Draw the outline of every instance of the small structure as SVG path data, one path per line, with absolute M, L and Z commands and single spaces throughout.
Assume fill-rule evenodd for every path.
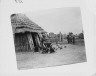
M 40 35 L 42 33 L 46 33 L 46 31 L 45 31 L 39 26 L 28 18 L 26 15 L 22 14 L 12 14 L 11 17 L 11 21 L 13 32 L 14 37 L 15 49 L 17 51 L 34 51 L 34 49 L 36 46 L 40 47 L 41 46 Z
M 52 32 L 50 32 L 48 37 L 51 43 L 52 42 L 53 43 L 57 41 L 56 38 L 56 34 L 55 34 Z

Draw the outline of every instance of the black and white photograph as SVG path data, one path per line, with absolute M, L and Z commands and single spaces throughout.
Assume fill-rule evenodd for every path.
M 51 67 L 67 65 L 71 65 L 79 63 L 87 62 L 86 53 L 85 43 L 84 38 L 84 33 L 82 21 L 82 17 L 80 7 L 64 7 L 62 8 L 58 8 L 42 10 L 26 12 L 19 13 L 15 13 L 11 14 L 10 19 L 11 17 L 11 23 L 12 27 L 15 51 L 16 55 L 17 67 L 19 70 L 28 69 L 40 68 Z

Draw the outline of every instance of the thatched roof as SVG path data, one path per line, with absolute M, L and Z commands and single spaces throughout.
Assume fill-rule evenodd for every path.
M 29 31 L 27 32 L 35 32 L 42 33 L 46 33 L 46 31 L 45 31 L 39 26 L 28 18 L 26 15 L 22 14 L 12 14 L 11 17 L 11 22 L 13 30 L 13 33 L 17 33 Z

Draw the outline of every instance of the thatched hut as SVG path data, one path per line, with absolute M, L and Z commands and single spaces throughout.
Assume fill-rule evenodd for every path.
M 15 49 L 17 51 L 34 51 L 34 47 L 36 46 L 40 46 L 40 34 L 42 33 L 46 33 L 42 28 L 28 18 L 26 15 L 22 14 L 12 14 L 11 17 L 11 21 L 13 32 L 14 37 Z

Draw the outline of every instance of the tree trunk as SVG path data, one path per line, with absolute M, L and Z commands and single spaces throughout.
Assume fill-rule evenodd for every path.
M 33 50 L 34 46 L 34 45 L 31 33 L 29 33 L 27 34 L 29 45 L 31 50 Z

